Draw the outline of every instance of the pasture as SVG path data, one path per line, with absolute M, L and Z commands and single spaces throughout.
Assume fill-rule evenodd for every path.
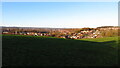
M 81 39 L 77 40 L 71 39 L 66 39 L 50 37 L 31 36 L 14 35 L 3 35 L 2 38 L 2 45 L 3 55 L 2 53 L 3 58 L 2 60 L 3 66 L 116 66 L 118 63 L 118 37 L 108 37 L 104 38 L 88 39 Z

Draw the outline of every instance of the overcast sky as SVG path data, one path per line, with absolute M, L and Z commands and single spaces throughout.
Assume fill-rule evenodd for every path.
M 3 2 L 2 5 L 3 23 L 2 25 L 5 26 L 17 26 L 40 27 L 44 27 L 61 28 L 74 28 L 91 27 L 108 26 L 118 26 L 118 2 Z

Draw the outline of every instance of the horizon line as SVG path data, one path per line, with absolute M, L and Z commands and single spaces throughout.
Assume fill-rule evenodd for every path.
M 70 27 L 0 26 L 0 27 L 28 27 L 28 28 L 70 28 Z M 97 28 L 97 27 L 80 27 L 80 28 Z M 105 27 L 105 26 L 98 26 L 98 27 Z M 113 27 L 117 27 L 117 26 L 113 26 Z M 71 27 L 71 28 L 75 28 L 75 27 Z M 119 25 L 118 25 L 119 26 Z M 78 27 L 77 27 L 78 28 Z

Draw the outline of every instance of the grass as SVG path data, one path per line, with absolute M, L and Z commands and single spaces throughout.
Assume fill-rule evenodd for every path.
M 3 66 L 116 66 L 118 63 L 118 37 L 110 37 L 94 39 L 81 39 L 77 40 L 69 39 L 56 38 L 52 37 L 48 37 L 32 36 L 14 35 L 3 35 L 2 38 L 3 57 Z

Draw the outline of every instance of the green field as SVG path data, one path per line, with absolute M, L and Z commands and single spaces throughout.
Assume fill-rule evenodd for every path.
M 68 39 L 57 38 L 49 37 L 31 36 L 13 35 L 3 35 L 2 38 L 3 58 L 3 66 L 116 66 L 118 62 L 118 37 L 108 37 L 104 38 L 90 39 L 82 39 L 78 40 Z

